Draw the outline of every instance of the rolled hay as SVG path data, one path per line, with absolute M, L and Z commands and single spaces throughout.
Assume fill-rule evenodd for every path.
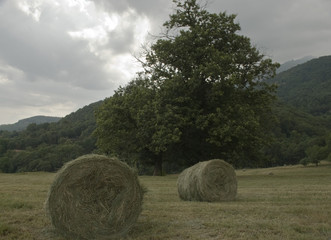
M 129 231 L 136 221 L 141 211 L 144 190 L 139 183 L 137 176 L 131 168 L 126 164 L 114 158 L 98 155 L 85 155 L 74 160 L 63 166 L 56 176 L 54 181 L 50 188 L 46 204 L 46 211 L 51 220 L 56 232 L 70 239 L 110 239 L 122 237 Z
M 191 201 L 205 201 L 209 202 L 226 201 L 230 201 L 235 199 L 237 192 L 237 181 L 235 172 L 233 167 L 228 163 L 223 160 L 218 159 L 214 159 L 208 161 L 200 162 L 184 170 L 179 176 L 177 182 L 178 191 L 179 195 L 182 200 Z

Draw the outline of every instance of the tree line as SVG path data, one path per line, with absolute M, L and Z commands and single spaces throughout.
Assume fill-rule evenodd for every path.
M 142 173 L 162 175 L 164 171 L 175 172 L 200 161 L 216 158 L 221 158 L 238 168 L 263 167 L 312 162 L 316 164 L 321 160 L 331 158 L 330 115 L 314 116 L 290 107 L 277 99 L 275 85 L 267 81 L 275 76 L 275 72 L 279 64 L 264 56 L 256 47 L 251 44 L 250 39 L 239 34 L 240 26 L 235 20 L 236 15 L 229 15 L 225 12 L 211 13 L 194 0 L 174 0 L 176 7 L 174 12 L 164 24 L 164 31 L 139 60 L 144 70 L 125 86 L 118 88 L 112 96 L 100 102 L 89 105 L 54 124 L 29 125 L 26 131 L 18 132 L 0 132 L 0 169 L 4 172 L 31 171 L 54 171 L 60 168 L 65 162 L 84 154 L 94 152 L 115 156 L 135 167 Z

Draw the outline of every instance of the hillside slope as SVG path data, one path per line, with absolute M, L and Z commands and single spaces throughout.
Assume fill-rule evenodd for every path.
M 277 70 L 277 74 L 288 70 L 300 64 L 302 64 L 308 61 L 313 59 L 315 57 L 309 56 L 305 56 L 307 57 L 299 58 L 301 59 L 291 60 L 286 62 L 282 64 L 281 65 Z
M 278 89 L 277 93 L 279 98 L 287 104 L 314 115 L 322 115 L 331 113 L 331 56 L 326 56 L 317 58 L 300 65 L 294 67 L 277 75 L 276 77 L 270 80 L 271 83 L 275 83 L 278 85 Z
M 296 164 L 302 161 L 318 163 L 319 160 L 331 159 L 331 116 L 330 112 L 331 102 L 330 96 L 331 92 L 331 56 L 311 60 L 279 74 L 270 81 L 279 84 L 278 94 L 280 99 L 274 106 L 275 122 L 273 128 L 274 141 L 271 141 L 265 149 L 261 149 L 262 157 L 258 166 L 263 167 Z M 17 132 L 0 131 L 0 172 L 49 171 L 57 171 L 65 162 L 87 153 L 100 153 L 96 146 L 97 137 L 93 133 L 96 127 L 96 122 L 94 113 L 104 101 L 99 101 L 86 106 L 66 116 L 55 123 L 33 124 L 25 130 Z M 140 166 L 141 169 L 148 171 L 148 166 Z M 179 169 L 172 169 L 169 164 L 169 171 L 173 172 Z
M 94 111 L 101 103 L 101 101 L 86 106 L 66 116 L 56 123 L 32 124 L 27 127 L 27 129 L 19 132 L 0 131 L 0 172 L 51 171 L 55 171 L 61 167 L 64 163 L 85 154 L 90 153 L 96 149 L 95 143 L 96 139 L 92 134 L 96 125 L 94 115 Z

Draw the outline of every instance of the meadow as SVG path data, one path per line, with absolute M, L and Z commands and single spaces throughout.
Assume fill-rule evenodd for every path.
M 203 239 L 210 240 L 249 240 L 253 239 L 274 240 L 331 240 L 331 163 L 324 163 L 320 166 L 291 166 L 263 169 L 255 169 L 237 170 L 238 186 L 238 194 L 235 201 L 215 203 L 201 202 L 186 202 L 179 199 L 176 186 L 177 175 L 170 175 L 162 177 L 141 176 L 140 181 L 148 190 L 144 198 L 143 210 L 135 226 L 124 240 L 155 240 L 172 239 L 177 240 L 188 239 L 199 240 Z M 54 173 L 38 172 L 34 173 L 0 174 L 0 240 L 18 239 L 31 240 L 42 240 L 46 239 L 59 240 L 64 240 L 55 234 L 45 213 L 44 204 L 50 186 L 54 178 Z

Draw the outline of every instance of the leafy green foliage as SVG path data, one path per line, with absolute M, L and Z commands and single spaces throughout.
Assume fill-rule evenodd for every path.
M 214 157 L 224 158 L 237 166 L 252 166 L 259 160 L 259 151 L 265 141 L 271 112 L 270 105 L 273 99 L 274 87 L 267 84 L 262 80 L 273 76 L 278 65 L 273 63 L 251 45 L 249 38 L 239 35 L 240 25 L 234 22 L 235 16 L 224 13 L 214 14 L 208 12 L 193 0 L 175 1 L 177 8 L 168 21 L 164 23 L 165 34 L 155 42 L 147 52 L 143 61 L 144 72 L 128 85 L 118 90 L 113 97 L 108 98 L 97 114 L 97 126 L 98 146 L 106 152 L 121 156 L 128 154 L 140 161 L 150 160 L 155 163 L 158 174 L 163 161 L 191 164 Z
M 306 113 L 280 102 L 277 102 L 273 109 L 277 118 L 276 124 L 272 127 L 273 131 L 274 139 L 264 150 L 264 154 L 266 158 L 264 162 L 265 166 L 277 166 L 287 164 L 297 164 L 301 162 L 304 166 L 310 163 L 315 163 L 325 159 L 331 151 L 330 131 L 331 127 L 331 116 L 314 116 L 308 113 Z M 317 156 L 317 150 L 320 151 Z

